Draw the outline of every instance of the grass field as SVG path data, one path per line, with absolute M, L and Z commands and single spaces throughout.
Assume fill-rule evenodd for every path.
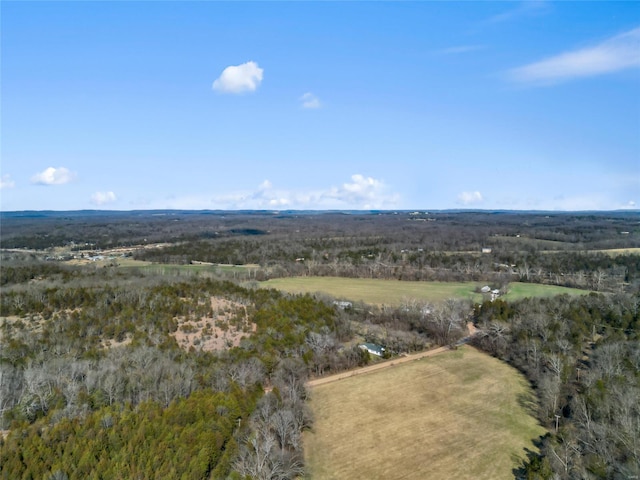
M 163 264 L 158 264 L 150 262 L 124 258 L 119 258 L 117 261 L 118 266 L 124 268 L 138 268 L 143 271 L 147 271 L 162 274 L 188 274 L 200 272 L 205 273 L 228 272 L 240 272 L 245 273 L 258 269 L 259 265 L 237 265 L 215 264 L 201 264 L 185 265 Z
M 528 411 L 535 400 L 525 378 L 511 367 L 469 346 L 437 356 L 315 387 L 311 391 L 310 405 L 315 417 L 314 428 L 304 436 L 307 468 L 313 480 L 330 480 L 363 478 L 406 479 L 454 479 L 494 480 L 514 478 L 512 471 L 525 456 L 525 449 L 536 450 L 531 441 L 546 433 Z
M 516 300 L 528 297 L 549 297 L 563 294 L 574 295 L 586 295 L 591 291 L 571 288 L 549 285 L 545 285 L 529 283 L 514 282 L 509 284 L 508 294 L 503 297 L 507 300 Z
M 485 284 L 474 282 L 426 282 L 330 277 L 290 277 L 269 280 L 260 283 L 260 287 L 277 289 L 293 293 L 315 293 L 320 292 L 328 294 L 336 298 L 354 301 L 361 301 L 371 304 L 400 305 L 410 299 L 422 302 L 432 302 L 436 303 L 451 298 L 457 298 L 470 299 L 476 302 L 482 301 L 482 295 L 474 292 L 476 288 Z M 546 285 L 519 283 L 510 283 L 509 292 L 504 298 L 510 300 L 515 300 L 526 297 L 554 296 L 565 293 L 573 295 L 587 294 L 587 291 Z
M 603 253 L 607 254 L 611 256 L 624 255 L 640 255 L 640 248 L 622 248 L 620 249 L 595 250 L 596 252 Z

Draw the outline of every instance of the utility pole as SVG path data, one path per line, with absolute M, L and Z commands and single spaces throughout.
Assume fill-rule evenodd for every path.
M 558 430 L 559 420 L 560 416 L 556 414 L 555 416 L 556 422 L 555 428 L 555 432 L 556 434 Z

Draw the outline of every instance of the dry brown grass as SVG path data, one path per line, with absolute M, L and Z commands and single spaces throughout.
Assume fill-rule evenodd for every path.
M 513 470 L 524 456 L 526 448 L 535 450 L 532 440 L 545 432 L 528 411 L 533 398 L 526 380 L 511 367 L 470 347 L 464 348 L 380 371 L 314 387 L 311 392 L 311 405 L 316 418 L 313 431 L 305 435 L 305 453 L 310 476 L 313 480 L 374 478 L 395 479 L 513 479 Z
M 611 256 L 624 255 L 636 255 L 640 254 L 640 248 L 617 248 L 619 249 L 614 249 L 596 250 L 596 251 L 601 253 L 605 253 Z

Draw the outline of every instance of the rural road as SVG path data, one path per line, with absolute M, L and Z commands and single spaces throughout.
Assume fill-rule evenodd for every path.
M 450 350 L 450 346 L 444 346 L 430 350 L 397 358 L 352 370 L 311 380 L 305 384 L 309 387 L 313 387 L 352 377 L 358 375 L 364 374 L 388 368 L 400 364 L 417 360 L 428 357 L 434 356 Z M 468 325 L 469 331 L 469 335 L 458 341 L 456 345 L 461 345 L 466 343 L 476 334 L 477 330 L 470 321 Z

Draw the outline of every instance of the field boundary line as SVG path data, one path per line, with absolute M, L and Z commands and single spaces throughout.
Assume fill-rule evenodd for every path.
M 468 343 L 471 338 L 477 334 L 478 330 L 471 321 L 467 323 L 469 335 L 461 339 L 453 346 L 443 346 L 417 353 L 394 358 L 386 361 L 331 375 L 308 380 L 305 385 L 310 388 L 330 383 L 344 379 L 393 367 L 393 366 L 434 356 L 457 348 Z
M 314 379 L 307 381 L 306 386 L 311 388 L 312 387 L 318 386 L 348 378 L 382 370 L 392 367 L 396 365 L 418 360 L 440 354 L 452 349 L 448 346 L 437 347 L 437 348 L 397 358 L 391 359 L 386 361 L 352 370 Z

